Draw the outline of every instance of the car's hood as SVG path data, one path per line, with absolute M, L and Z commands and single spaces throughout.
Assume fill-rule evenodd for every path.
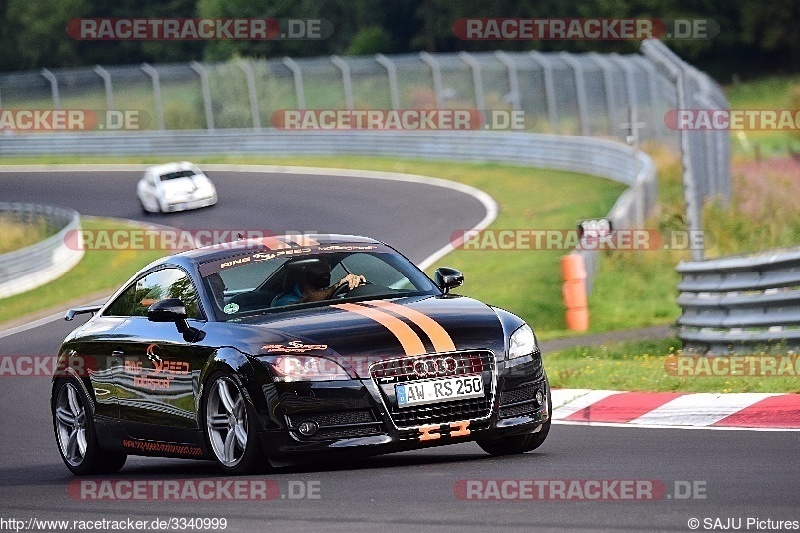
M 269 316 L 260 323 L 240 324 L 248 332 L 238 340 L 247 339 L 251 354 L 265 356 L 292 354 L 318 355 L 332 358 L 361 377 L 366 377 L 368 365 L 374 361 L 405 357 L 413 357 L 423 354 L 470 350 L 492 350 L 498 357 L 502 357 L 504 346 L 503 328 L 497 314 L 487 305 L 471 298 L 426 296 L 352 303 L 345 303 L 288 312 Z

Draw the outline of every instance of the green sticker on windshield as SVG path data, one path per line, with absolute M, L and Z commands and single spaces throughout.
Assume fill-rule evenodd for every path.
M 235 303 L 228 303 L 223 309 L 223 311 L 227 314 L 231 314 L 236 313 L 239 309 L 239 305 Z

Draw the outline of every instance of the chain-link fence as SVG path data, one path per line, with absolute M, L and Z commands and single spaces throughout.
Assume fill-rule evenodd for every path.
M 518 52 L 382 55 L 366 57 L 331 57 L 304 59 L 234 60 L 227 62 L 81 68 L 0 75 L 0 109 L 34 109 L 91 110 L 100 116 L 109 111 L 136 111 L 136 129 L 173 130 L 263 129 L 275 126 L 275 116 L 283 110 L 378 110 L 441 109 L 522 112 L 525 131 L 614 138 L 633 143 L 652 140 L 682 149 L 690 229 L 697 229 L 701 200 L 713 195 L 730 198 L 729 139 L 726 131 L 677 131 L 666 126 L 666 112 L 677 109 L 725 109 L 729 105 L 720 87 L 705 75 L 685 63 L 657 40 L 648 40 L 642 46 L 643 55 L 616 55 Z M 23 133 L 6 127 L 6 135 Z

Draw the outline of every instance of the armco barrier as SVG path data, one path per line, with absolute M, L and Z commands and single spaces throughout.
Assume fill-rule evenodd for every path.
M 80 218 L 78 213 L 73 210 L 43 205 L 12 203 L 0 203 L 0 214 L 9 215 L 24 221 L 30 219 L 44 217 L 50 225 L 60 228 L 57 233 L 40 242 L 22 249 L 0 255 L 0 299 L 27 291 L 53 280 L 72 269 L 83 257 L 84 251 L 72 249 L 66 246 L 65 236 L 71 231 L 80 230 Z
M 733 257 L 701 262 L 681 262 L 676 269 L 683 277 L 678 287 L 681 292 L 678 301 L 683 313 L 678 320 L 679 334 L 684 346 L 684 352 L 717 354 L 748 353 L 774 347 L 796 350 L 800 345 L 800 249 L 746 257 Z
M 619 142 L 591 137 L 488 131 L 356 131 L 348 130 L 328 131 L 228 130 L 169 131 L 112 133 L 107 132 L 65 133 L 54 135 L 33 134 L 5 137 L 0 145 L 0 155 L 74 154 L 79 155 L 175 155 L 182 158 L 197 155 L 221 154 L 234 155 L 363 155 L 475 162 L 496 162 L 584 173 L 610 179 L 630 186 L 620 197 L 608 215 L 615 228 L 641 228 L 646 215 L 655 203 L 657 190 L 655 167 L 649 156 Z M 589 292 L 599 256 L 596 251 L 582 250 L 588 274 L 586 282 Z M 531 202 L 542 202 L 534 190 L 530 190 Z

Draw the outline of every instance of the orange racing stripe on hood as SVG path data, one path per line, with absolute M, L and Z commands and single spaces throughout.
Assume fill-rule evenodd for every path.
M 429 316 L 414 309 L 390 302 L 384 301 L 371 301 L 364 304 L 391 311 L 406 318 L 418 326 L 419 326 L 430 339 L 434 347 L 434 351 L 438 353 L 445 352 L 451 352 L 456 350 L 453 340 L 444 328 L 437 322 Z
M 419 336 L 408 325 L 398 318 L 382 311 L 355 304 L 348 303 L 344 304 L 338 304 L 331 306 L 350 312 L 355 313 L 370 319 L 380 324 L 389 330 L 398 340 L 401 344 L 407 356 L 411 356 L 420 355 L 426 353 L 424 346 Z

